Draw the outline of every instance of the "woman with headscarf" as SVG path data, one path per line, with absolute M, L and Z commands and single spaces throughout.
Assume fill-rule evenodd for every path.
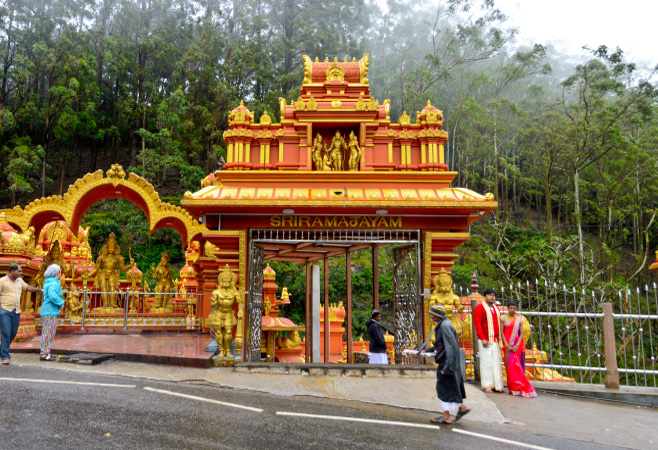
M 43 303 L 41 307 L 40 314 L 42 318 L 42 334 L 40 356 L 40 360 L 51 361 L 56 360 L 56 356 L 50 354 L 50 348 L 56 332 L 58 316 L 64 303 L 62 296 L 63 294 L 60 284 L 60 280 L 63 275 L 60 265 L 54 264 L 50 264 L 44 273 L 43 298 Z

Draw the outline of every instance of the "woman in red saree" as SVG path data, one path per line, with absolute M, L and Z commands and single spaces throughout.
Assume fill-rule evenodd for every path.
M 505 352 L 505 364 L 507 376 L 507 386 L 510 394 L 530 398 L 538 397 L 535 390 L 526 377 L 525 372 L 525 345 L 523 337 L 522 323 L 522 319 L 517 313 L 517 303 L 511 300 L 508 304 L 508 320 L 504 324 L 504 331 L 503 336 Z

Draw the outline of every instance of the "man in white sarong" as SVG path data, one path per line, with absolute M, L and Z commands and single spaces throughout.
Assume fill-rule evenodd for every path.
M 495 303 L 495 291 L 491 289 L 484 290 L 484 301 L 474 308 L 473 317 L 476 329 L 478 340 L 478 350 L 480 361 L 480 371 L 481 385 L 485 392 L 489 393 L 496 392 L 503 392 L 503 385 L 502 362 L 500 344 L 502 341 L 500 319 L 501 315 L 499 310 Z

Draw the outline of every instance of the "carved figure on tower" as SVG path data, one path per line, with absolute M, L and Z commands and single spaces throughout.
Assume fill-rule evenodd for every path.
M 324 167 L 323 162 L 323 153 L 326 151 L 324 143 L 320 134 L 318 132 L 313 144 L 313 151 L 312 156 L 316 171 L 317 170 L 323 170 Z
M 240 294 L 236 287 L 236 283 L 237 277 L 231 270 L 228 263 L 218 277 L 218 286 L 211 295 L 210 304 L 213 309 L 209 318 L 219 349 L 219 357 L 235 358 L 231 351 L 231 347 L 233 328 L 238 323 L 233 308 L 233 304 L 237 302 L 240 307 L 241 303 Z
M 123 312 L 123 308 L 116 308 L 116 295 L 119 285 L 119 278 L 120 274 L 117 267 L 122 271 L 126 271 L 131 268 L 136 266 L 133 258 L 130 259 L 130 265 L 126 265 L 122 256 L 120 248 L 116 243 L 115 233 L 111 233 L 106 243 L 102 246 L 100 254 L 96 261 L 95 267 L 92 275 L 96 275 L 95 285 L 101 292 L 102 303 L 103 307 L 94 309 L 100 310 L 93 312 L 110 313 L 116 313 Z
M 344 157 L 342 150 L 347 148 L 347 146 L 344 139 L 341 135 L 340 131 L 337 130 L 332 140 L 329 150 L 329 157 L 333 171 L 343 171 Z
M 348 145 L 348 148 L 350 152 L 349 165 L 349 171 L 355 171 L 359 169 L 359 165 L 361 158 L 361 150 L 358 144 L 358 140 L 356 136 L 353 131 L 350 134 L 350 141 Z
M 439 303 L 445 306 L 446 317 L 451 321 L 455 329 L 460 340 L 462 339 L 463 327 L 459 314 L 463 313 L 464 308 L 458 296 L 453 293 L 452 286 L 452 279 L 446 270 L 442 268 L 439 274 L 433 278 L 434 290 L 428 301 L 430 306 Z M 458 314 L 454 314 L 455 308 Z M 430 311 L 427 307 L 425 311 Z
M 150 311 L 153 313 L 164 313 L 172 311 L 172 297 L 174 289 L 174 281 L 172 269 L 169 263 L 170 257 L 170 252 L 164 252 L 158 265 L 155 269 L 151 265 L 152 275 L 152 279 L 158 280 L 157 281 L 154 291 L 154 299 L 153 306 Z

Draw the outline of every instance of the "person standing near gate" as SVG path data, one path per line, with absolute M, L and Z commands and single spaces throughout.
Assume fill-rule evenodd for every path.
M 462 401 L 466 396 L 461 369 L 459 343 L 457 333 L 451 321 L 446 319 L 446 311 L 444 305 L 439 303 L 430 307 L 429 312 L 432 321 L 437 324 L 434 330 L 436 339 L 434 343 L 435 361 L 438 365 L 436 390 L 443 409 L 443 415 L 430 420 L 433 424 L 449 424 L 453 422 L 450 416 L 450 411 L 457 411 L 455 421 L 460 419 L 471 411 Z
M 20 319 L 21 307 L 21 298 L 24 291 L 39 293 L 43 290 L 36 287 L 30 286 L 22 280 L 22 269 L 20 265 L 16 264 L 10 264 L 8 274 L 0 279 L 0 357 L 4 366 L 10 364 L 10 344 L 14 339 L 18 331 Z
M 533 398 L 537 397 L 535 390 L 527 378 L 525 372 L 525 348 L 522 318 L 516 313 L 518 305 L 515 301 L 509 301 L 507 305 L 508 309 L 508 321 L 504 323 L 503 334 L 503 340 L 505 351 L 505 363 L 507 378 L 507 386 L 510 394 L 529 398 Z
M 40 360 L 52 361 L 57 360 L 55 356 L 50 354 L 50 348 L 56 332 L 58 316 L 64 303 L 62 298 L 63 294 L 60 283 L 63 274 L 59 265 L 55 264 L 51 264 L 44 273 L 43 302 L 40 313 L 43 320 L 40 356 Z
M 368 336 L 369 336 L 369 364 L 388 364 L 387 352 L 387 348 L 382 327 L 379 322 L 381 321 L 381 313 L 377 310 L 373 310 L 371 314 L 371 319 L 366 323 Z
M 475 307 L 473 314 L 473 319 L 475 324 L 478 340 L 478 351 L 480 359 L 480 371 L 481 385 L 485 392 L 489 393 L 496 392 L 503 392 L 503 381 L 500 343 L 501 339 L 500 312 L 495 303 L 495 298 L 496 292 L 492 289 L 486 289 L 484 292 L 484 301 Z

